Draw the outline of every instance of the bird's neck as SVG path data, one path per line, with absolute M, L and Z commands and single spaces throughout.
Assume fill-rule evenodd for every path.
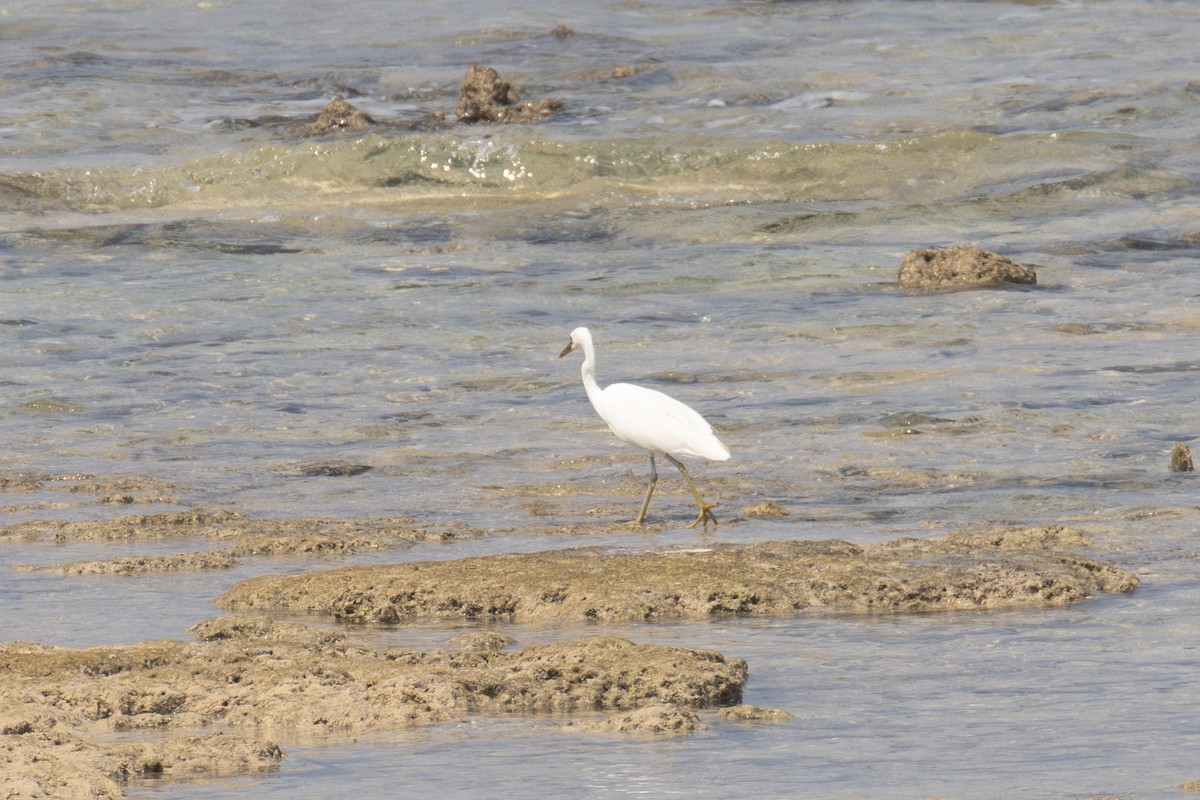
M 593 349 L 585 344 L 585 358 L 581 368 L 582 381 L 588 398 L 598 413 L 603 417 L 601 390 L 595 378 L 595 358 Z

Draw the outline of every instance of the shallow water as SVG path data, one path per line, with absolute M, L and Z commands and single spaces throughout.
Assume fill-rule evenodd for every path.
M 1128 642 L 1134 614 L 1104 608 L 1105 600 L 1084 611 L 931 617 L 896 620 L 737 620 L 702 626 L 638 628 L 631 633 L 641 640 L 688 644 L 699 641 L 747 656 L 753 666 L 748 702 L 789 707 L 797 718 L 781 726 L 729 723 L 707 715 L 708 730 L 681 741 L 654 742 L 560 732 L 561 720 L 501 720 L 480 718 L 382 740 L 363 740 L 354 749 L 295 748 L 280 774 L 258 779 L 150 789 L 143 796 L 234 798 L 251 786 L 274 792 L 321 796 L 310 788 L 351 780 L 371 796 L 439 794 L 446 797 L 531 796 L 529 780 L 547 794 L 595 797 L 638 795 L 720 797 L 1089 797 L 1104 793 L 1141 797 L 1179 796 L 1170 789 L 1189 774 L 1179 755 L 1196 741 L 1191 734 L 1167 744 L 1148 732 L 1188 728 L 1197 686 L 1194 655 L 1169 635 L 1159 635 L 1154 668 Z M 1177 600 L 1195 602 L 1195 588 Z M 1098 612 L 1114 611 L 1112 621 L 1100 618 Z
M 597 339 L 600 381 L 636 380 L 677 395 L 712 420 L 734 458 L 692 470 L 719 507 L 721 541 L 833 537 L 867 541 L 988 524 L 1069 523 L 1090 531 L 1100 554 L 1143 572 L 1139 591 L 1066 610 L 890 620 L 741 620 L 617 629 L 639 641 L 678 641 L 750 660 L 748 701 L 793 710 L 795 723 L 749 728 L 718 721 L 687 741 L 658 743 L 559 734 L 556 720 L 473 720 L 370 746 L 299 748 L 268 778 L 132 789 L 131 797 L 393 796 L 397 785 L 467 797 L 486 784 L 498 795 L 538 794 L 871 797 L 1169 797 L 1195 770 L 1197 546 L 1194 478 L 1167 470 L 1170 445 L 1195 437 L 1200 283 L 1200 89 L 1186 57 L 1200 30 L 1200 12 L 1188 2 L 879 2 L 701 3 L 483 4 L 470 0 L 428 8 L 382 3 L 6 3 L 0 13 L 0 329 L 7 365 L 0 377 L 0 439 L 6 471 L 151 476 L 174 487 L 164 502 L 129 508 L 62 491 L 3 493 L 4 519 L 91 519 L 192 506 L 220 506 L 259 516 L 410 517 L 504 531 L 502 535 L 354 557 L 354 561 L 431 558 L 598 543 L 635 547 L 695 543 L 687 492 L 665 471 L 650 516 L 663 530 L 547 538 L 533 526 L 619 522 L 635 514 L 648 464 L 604 432 L 578 385 L 578 360 L 556 358 L 573 326 L 588 323 Z M 281 558 L 187 577 L 69 577 L 5 570 L 0 637 L 80 646 L 186 636 L 186 626 L 219 613 L 210 600 L 243 576 L 325 565 Z M 894 286 L 898 262 L 914 246 L 974 243 L 1039 268 L 1037 288 L 924 295 Z M 427 112 L 452 110 L 469 63 L 488 63 L 536 97 L 560 97 L 568 110 L 536 126 L 408 130 Z M 205 542 L 48 546 L 0 542 L 0 566 L 202 548 Z M 299 128 L 337 93 L 379 119 L 376 131 L 311 137 Z M 297 465 L 335 459 L 374 467 L 354 477 L 297 477 Z M 380 633 L 429 648 L 453 633 L 437 628 Z M 740 510 L 763 498 L 787 507 L 785 519 L 748 519 Z

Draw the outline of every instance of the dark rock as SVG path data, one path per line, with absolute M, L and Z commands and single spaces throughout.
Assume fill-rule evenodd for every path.
M 317 462 L 300 466 L 296 471 L 297 475 L 303 477 L 342 477 L 359 475 L 372 469 L 371 465 L 358 464 L 342 461 L 333 461 L 329 462 Z

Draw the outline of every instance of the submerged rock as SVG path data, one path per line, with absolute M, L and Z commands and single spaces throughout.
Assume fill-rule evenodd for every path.
M 372 465 L 360 464 L 337 460 L 326 462 L 316 462 L 300 465 L 294 468 L 294 473 L 301 477 L 334 477 L 357 476 L 373 469 Z
M 781 709 L 745 704 L 719 709 L 717 715 L 724 719 L 751 722 L 784 722 L 794 718 L 792 714 Z
M 700 721 L 698 715 L 693 711 L 670 704 L 657 704 L 615 714 L 601 720 L 581 720 L 572 722 L 566 727 L 573 730 L 677 736 L 687 735 L 706 728 Z
M 930 289 L 958 288 L 974 286 L 992 286 L 1006 283 L 1027 284 L 1037 284 L 1036 272 L 1032 269 L 1019 265 L 1007 258 L 978 247 L 968 246 L 953 246 L 942 248 L 922 248 L 911 251 L 904 258 L 899 269 L 899 281 L 902 286 L 913 288 Z
M 325 105 L 319 115 L 293 116 L 272 114 L 253 118 L 221 118 L 210 121 L 206 126 L 208 131 L 231 133 L 254 129 L 264 129 L 288 139 L 343 133 L 358 135 L 366 130 L 382 134 L 420 131 L 443 131 L 450 127 L 443 110 L 422 111 L 419 116 L 391 117 L 375 117 L 354 106 L 343 97 L 338 96 Z
M 460 97 L 455 111 L 459 123 L 526 123 L 540 120 L 562 109 L 564 103 L 555 99 L 546 99 L 533 102 L 519 102 L 519 92 L 507 82 L 503 80 L 494 68 L 473 64 L 468 70 L 460 87 Z
M 743 510 L 743 514 L 748 517 L 783 517 L 789 515 L 789 511 L 783 506 L 776 502 L 768 500 L 762 500 L 747 506 Z
M 1171 457 L 1171 469 L 1174 471 L 1194 471 L 1193 462 L 1189 445 L 1182 443 L 1176 443 L 1173 447 Z
M 1065 550 L 1087 545 L 1087 538 L 1075 530 L 1052 527 L 956 533 L 940 539 L 905 539 L 873 545 L 857 545 L 838 540 L 774 542 L 673 551 L 615 553 L 591 548 L 378 566 L 350 567 L 305 574 L 253 578 L 237 584 L 217 602 L 227 608 L 283 609 L 328 615 L 341 621 L 388 624 L 428 618 L 504 619 L 525 622 L 550 620 L 625 621 L 738 614 L 782 614 L 816 610 L 886 613 L 1063 605 L 1104 592 L 1130 592 L 1139 582 L 1128 570 Z
M 64 562 L 41 565 L 14 564 L 12 569 L 70 575 L 126 575 L 183 572 L 231 568 L 240 562 L 228 547 L 211 551 L 199 551 L 159 556 L 120 556 L 99 560 Z
M 178 489 L 173 485 L 149 476 L 125 475 L 104 476 L 84 473 L 55 474 L 26 471 L 0 472 L 0 490 L 7 492 L 41 491 L 54 492 L 77 497 L 92 495 L 96 497 L 98 502 L 110 502 L 112 498 L 132 498 L 133 502 L 144 503 L 179 503 L 173 494 Z
M 441 541 L 479 535 L 478 531 L 462 528 L 420 528 L 407 518 L 377 518 L 352 520 L 298 519 L 256 519 L 235 512 L 194 510 L 188 511 L 132 515 L 106 520 L 65 521 L 59 520 L 31 520 L 0 528 L 0 540 L 69 542 L 90 541 L 151 541 L 198 537 L 233 543 L 228 547 L 166 555 L 144 556 L 117 556 L 105 559 L 54 563 L 34 566 L 16 565 L 20 569 L 66 574 L 126 575 L 230 568 L 247 558 L 266 556 L 348 554 L 362 551 L 404 547 L 418 541 Z
M 510 637 L 494 631 L 472 631 L 454 637 L 444 643 L 444 648 L 450 650 L 458 650 L 472 652 L 498 652 L 512 646 L 516 641 Z

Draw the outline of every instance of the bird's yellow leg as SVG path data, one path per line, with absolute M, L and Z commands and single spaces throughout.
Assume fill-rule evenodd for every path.
M 635 522 L 637 524 L 643 524 L 653 491 L 655 487 L 658 477 L 655 465 L 654 455 L 650 454 L 651 477 L 647 489 L 639 514 Z
M 706 531 L 710 519 L 714 526 L 718 526 L 717 520 L 711 509 L 717 507 L 719 503 L 706 504 L 703 500 L 685 465 L 667 453 L 667 458 L 680 470 L 699 507 L 698 517 L 686 527 L 692 528 L 703 522 Z

